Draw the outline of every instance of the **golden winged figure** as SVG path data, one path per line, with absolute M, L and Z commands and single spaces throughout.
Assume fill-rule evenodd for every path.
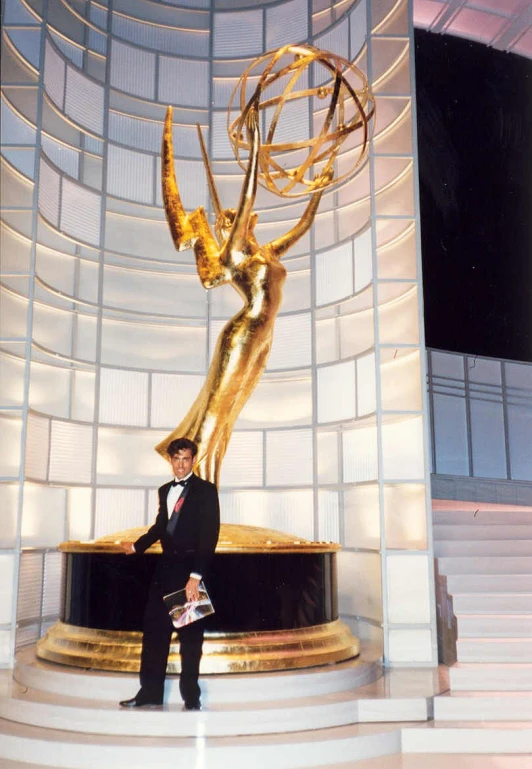
M 216 218 L 213 234 L 203 206 L 188 215 L 183 207 L 175 174 L 172 133 L 172 108 L 167 109 L 162 142 L 162 179 L 164 206 L 175 248 L 180 252 L 193 247 L 199 277 L 204 287 L 210 289 L 225 283 L 231 284 L 243 300 L 243 306 L 226 324 L 220 333 L 204 385 L 184 419 L 155 449 L 167 459 L 167 446 L 175 437 L 187 437 L 198 444 L 197 473 L 203 478 L 218 484 L 221 465 L 236 420 L 265 369 L 272 342 L 275 319 L 280 308 L 286 271 L 280 260 L 292 245 L 308 231 L 312 224 L 324 189 L 314 193 L 298 223 L 286 234 L 264 245 L 259 244 L 254 233 L 258 218 L 253 209 L 256 197 L 259 167 L 260 139 L 257 98 L 249 104 L 245 122 L 249 145 L 249 158 L 237 208 L 222 209 L 199 126 L 198 132 Z M 323 172 L 325 183 L 333 177 L 329 168 Z

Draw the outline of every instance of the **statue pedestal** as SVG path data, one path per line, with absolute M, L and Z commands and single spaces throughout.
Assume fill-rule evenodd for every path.
M 207 584 L 216 612 L 205 620 L 205 638 L 201 668 L 203 674 L 295 669 L 341 661 L 358 656 L 359 642 L 338 618 L 337 601 L 336 556 L 340 545 L 304 541 L 269 529 L 224 524 Z M 66 561 L 60 619 L 37 644 L 37 655 L 42 659 L 78 667 L 133 672 L 139 670 L 143 613 L 148 589 L 160 548 L 158 544 L 139 556 L 125 556 L 117 544 L 120 540 L 135 541 L 143 529 L 117 533 L 93 542 L 66 542 L 59 546 Z M 178 673 L 180 669 L 177 638 L 172 643 L 168 665 L 168 673 Z

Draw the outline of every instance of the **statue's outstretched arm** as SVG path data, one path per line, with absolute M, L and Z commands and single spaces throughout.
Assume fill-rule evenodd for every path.
M 314 220 L 324 190 L 322 190 L 313 194 L 298 224 L 287 233 L 270 243 L 270 248 L 273 255 L 277 258 L 281 258 L 288 249 L 292 247 L 310 228 Z
M 257 103 L 253 103 L 250 108 L 246 120 L 246 124 L 250 145 L 250 150 L 248 163 L 236 214 L 226 246 L 226 252 L 230 254 L 232 250 L 242 251 L 248 243 L 248 229 L 256 197 L 260 143 L 260 138 Z
M 183 251 L 192 247 L 197 236 L 183 207 L 178 188 L 174 164 L 172 128 L 172 106 L 167 108 L 164 126 L 162 144 L 162 192 L 166 216 L 174 244 L 178 251 Z
M 162 144 L 162 185 L 164 205 L 167 219 L 175 246 L 179 252 L 194 247 L 198 274 L 203 285 L 207 288 L 223 283 L 227 278 L 226 273 L 221 264 L 220 255 L 220 248 L 212 233 L 203 207 L 196 209 L 191 215 L 187 215 L 182 204 L 176 179 L 174 162 L 172 130 L 172 109 L 169 105 L 166 113 Z

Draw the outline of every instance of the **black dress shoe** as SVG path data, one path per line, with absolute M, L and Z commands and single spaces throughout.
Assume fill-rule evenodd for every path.
M 201 711 L 202 707 L 200 700 L 195 702 L 189 703 L 185 702 L 183 709 L 186 711 Z
M 158 701 L 150 700 L 138 695 L 130 699 L 119 702 L 119 706 L 127 708 L 154 707 L 160 706 L 164 703 L 162 701 Z

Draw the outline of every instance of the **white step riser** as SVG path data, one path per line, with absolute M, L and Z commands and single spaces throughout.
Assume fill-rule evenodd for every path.
M 532 525 L 532 508 L 528 509 L 512 511 L 473 511 L 437 510 L 433 511 L 433 525 L 469 525 L 473 526 L 484 525 L 497 525 L 507 526 Z
M 438 568 L 440 574 L 448 575 L 465 574 L 469 575 L 480 574 L 490 575 L 501 574 L 507 574 L 532 575 L 532 557 L 517 556 L 513 557 L 508 557 L 500 556 L 496 557 L 484 556 L 477 556 L 465 557 L 456 556 L 452 557 L 438 557 Z
M 494 664 L 485 665 L 479 664 L 459 664 L 449 668 L 449 679 L 451 691 L 456 692 L 470 691 L 483 692 L 527 692 L 532 691 L 532 664 L 515 664 L 511 665 L 505 664 L 498 665 Z
M 467 574 L 447 576 L 447 586 L 449 593 L 455 595 L 459 593 L 532 593 L 532 573 L 530 574 L 513 574 L 477 575 Z
M 432 729 L 422 729 L 414 727 L 403 729 L 402 742 L 404 753 L 456 753 L 483 754 L 490 753 L 505 754 L 532 753 L 532 729 L 508 729 L 493 727 L 487 728 L 454 728 L 450 726 L 439 728 L 437 721 Z M 449 756 L 449 767 L 453 767 L 452 756 Z M 500 767 L 505 767 L 501 761 Z
M 441 524 L 433 526 L 433 535 L 435 541 L 439 541 L 456 540 L 460 541 L 501 540 L 532 540 L 532 522 L 528 525 L 501 525 L 477 524 L 473 525 L 457 524 Z
M 457 660 L 460 662 L 474 662 L 478 663 L 501 662 L 532 662 L 532 638 L 520 640 L 462 639 L 457 639 Z
M 279 673 L 277 677 L 260 674 L 251 674 L 212 676 L 201 676 L 202 701 L 207 704 L 269 701 L 331 694 L 355 689 L 378 679 L 382 672 L 380 664 L 360 659 L 333 666 L 328 666 L 307 671 L 294 671 Z M 17 652 L 14 679 L 23 686 L 54 694 L 113 702 L 134 696 L 140 686 L 137 674 L 100 673 L 92 671 L 90 675 L 90 691 L 87 691 L 87 673 L 72 668 L 59 665 L 52 667 L 35 659 L 34 648 L 28 647 Z M 181 704 L 178 676 L 168 676 L 165 685 L 165 703 L 170 704 Z
M 516 614 L 520 613 L 532 615 L 532 593 L 527 594 L 487 593 L 483 594 L 475 593 L 461 594 L 453 593 L 453 605 L 455 614 Z
M 442 696 L 434 698 L 434 719 L 443 721 L 532 721 L 532 694 L 527 692 L 514 696 L 509 695 L 505 696 L 500 692 L 481 697 L 477 695 L 467 696 Z
M 458 556 L 467 557 L 475 556 L 510 557 L 529 556 L 532 551 L 532 541 L 528 540 L 519 540 L 504 539 L 500 540 L 458 541 L 452 540 L 440 541 L 434 542 L 434 552 L 436 557 Z
M 0 758 L 36 763 L 43 768 L 50 767 L 65 769 L 93 769 L 97 767 L 119 769 L 146 769 L 151 766 L 160 769 L 192 768 L 211 769 L 247 769 L 251 766 L 255 769 L 302 769 L 309 766 L 332 766 L 345 762 L 347 756 L 353 761 L 379 756 L 392 755 L 401 751 L 401 730 L 396 728 L 384 733 L 346 736 L 335 738 L 326 731 L 320 735 L 301 735 L 286 742 L 279 740 L 268 744 L 247 740 L 207 743 L 200 737 L 187 740 L 151 740 L 149 744 L 109 744 L 95 736 L 91 743 L 71 741 L 65 745 L 59 737 L 42 735 L 29 737 L 4 733 L 0 735 Z
M 461 615 L 455 610 L 459 639 L 468 638 L 529 638 L 531 647 L 530 651 L 532 660 L 532 616 L 506 615 L 497 616 Z

